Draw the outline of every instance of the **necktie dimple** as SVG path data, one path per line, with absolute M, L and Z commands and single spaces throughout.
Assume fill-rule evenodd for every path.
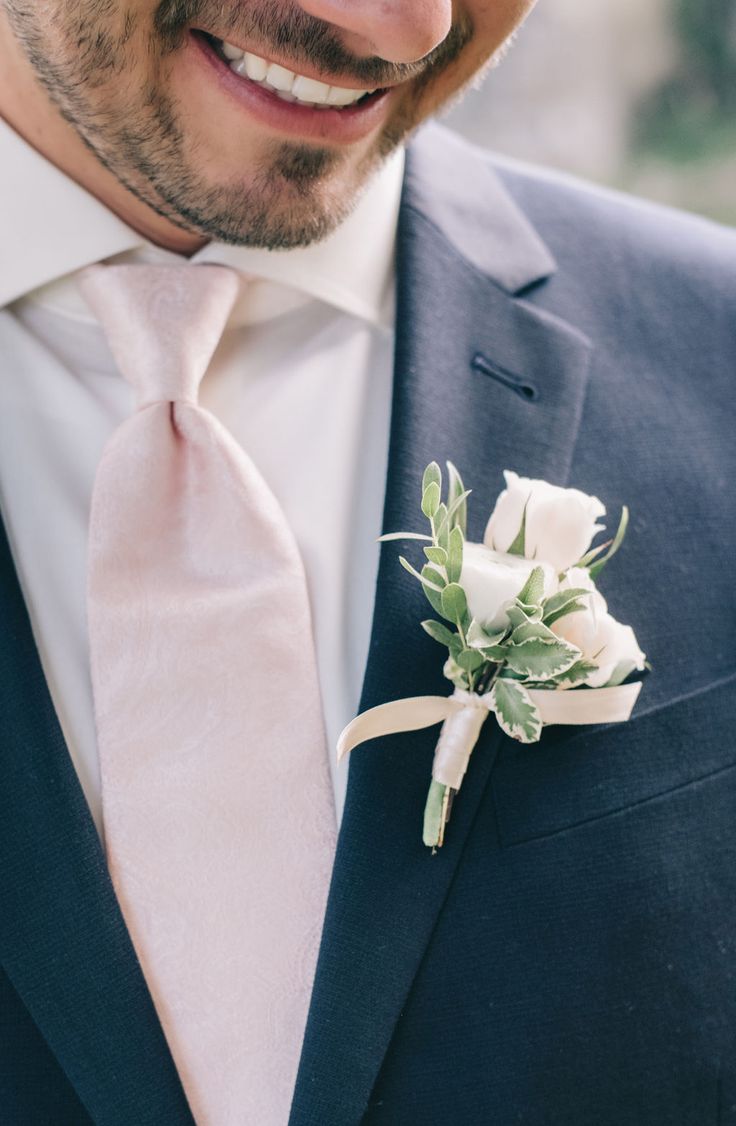
M 111 436 L 97 471 L 90 519 L 88 617 L 107 857 L 116 892 L 196 1120 L 202 1126 L 285 1126 L 288 1115 L 306 1019 L 335 844 L 336 831 L 306 584 L 300 555 L 279 505 L 249 458 L 215 417 L 197 405 L 198 388 L 239 291 L 239 276 L 222 266 L 93 266 L 84 271 L 79 286 L 107 336 L 116 364 L 138 393 L 138 410 Z

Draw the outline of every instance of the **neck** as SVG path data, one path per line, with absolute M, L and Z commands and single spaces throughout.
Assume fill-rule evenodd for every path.
M 61 115 L 40 84 L 11 31 L 4 14 L 0 8 L 0 115 L 23 139 L 63 172 L 98 199 L 124 222 L 152 243 L 183 255 L 191 255 L 207 241 L 182 229 L 158 214 L 121 184 L 87 147 L 73 128 Z

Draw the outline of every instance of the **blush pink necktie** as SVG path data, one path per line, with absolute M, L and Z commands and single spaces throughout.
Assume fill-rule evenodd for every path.
M 189 266 L 94 266 L 84 270 L 79 286 L 107 336 L 116 364 L 137 392 L 137 410 L 114 434 L 103 452 L 95 483 L 90 524 L 88 614 L 107 859 L 114 886 L 196 1121 L 201 1126 L 286 1126 L 300 1052 L 335 846 L 336 828 L 305 578 L 301 558 L 281 509 L 252 462 L 216 418 L 197 404 L 198 388 L 239 292 L 239 276 L 225 267 Z

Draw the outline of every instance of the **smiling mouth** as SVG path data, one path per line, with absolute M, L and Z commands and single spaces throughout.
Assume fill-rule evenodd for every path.
M 208 46 L 233 73 L 247 82 L 260 87 L 285 102 L 303 106 L 312 109 L 345 111 L 366 106 L 386 92 L 381 88 L 366 90 L 328 84 L 300 74 L 285 67 L 233 45 L 199 29 L 193 29 L 192 33 L 205 42 Z

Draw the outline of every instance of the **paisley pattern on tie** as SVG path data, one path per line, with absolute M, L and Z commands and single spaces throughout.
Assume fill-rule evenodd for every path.
M 90 528 L 88 610 L 95 711 L 102 773 L 105 850 L 114 886 L 196 1121 L 203 1126 L 285 1126 L 288 1116 L 308 1008 L 334 851 L 336 828 L 306 584 L 300 553 L 277 502 L 250 459 L 215 417 L 197 405 L 197 388 L 219 341 L 241 283 L 235 272 L 218 266 L 93 266 L 82 273 L 81 290 L 103 327 L 119 369 L 139 394 L 138 411 L 115 432 L 103 454 L 95 482 Z

